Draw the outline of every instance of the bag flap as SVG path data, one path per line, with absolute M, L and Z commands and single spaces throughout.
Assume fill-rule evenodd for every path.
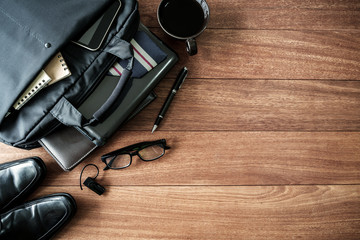
M 0 58 L 0 124 L 15 101 L 34 79 L 50 58 L 54 56 L 60 48 L 85 30 L 90 24 L 94 22 L 104 10 L 113 0 L 66 0 L 62 1 L 56 0 L 36 0 L 32 1 L 24 0 L 2 0 L 0 3 Z

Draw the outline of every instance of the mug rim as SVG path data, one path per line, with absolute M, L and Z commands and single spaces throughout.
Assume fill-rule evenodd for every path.
M 203 26 L 202 30 L 195 34 L 188 37 L 180 37 L 173 34 L 166 30 L 161 23 L 159 15 L 159 11 L 160 7 L 164 1 L 170 1 L 168 0 L 162 0 L 158 6 L 157 11 L 157 19 L 159 24 L 163 31 L 172 37 L 176 39 L 183 40 L 191 39 L 196 37 L 200 35 L 206 28 L 207 27 L 210 15 L 210 10 L 207 2 L 205 1 L 207 0 L 200 0 L 205 3 L 207 8 L 208 13 L 206 14 L 208 15 L 205 20 L 204 26 Z M 202 6 L 201 6 L 203 10 L 204 13 L 204 10 Z M 198 2 L 197 0 L 194 1 Z M 201 5 L 200 2 L 199 4 Z

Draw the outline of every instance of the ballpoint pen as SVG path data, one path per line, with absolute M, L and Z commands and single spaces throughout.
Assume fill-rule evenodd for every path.
M 188 71 L 186 67 L 184 67 L 179 73 L 176 79 L 174 84 L 171 89 L 171 90 L 164 103 L 157 117 L 152 130 L 152 134 L 155 131 L 164 117 L 173 99 L 177 92 L 181 87 L 188 73 Z

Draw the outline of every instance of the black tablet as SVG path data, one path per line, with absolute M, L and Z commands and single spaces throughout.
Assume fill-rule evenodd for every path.
M 83 47 L 92 51 L 98 50 L 100 47 L 104 39 L 119 11 L 121 7 L 121 2 L 120 0 L 116 0 L 96 22 L 77 40 L 73 42 Z

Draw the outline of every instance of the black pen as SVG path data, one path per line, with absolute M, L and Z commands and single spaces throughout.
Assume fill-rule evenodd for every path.
M 177 92 L 181 87 L 188 73 L 188 71 L 186 67 L 184 67 L 180 72 L 177 77 L 173 86 L 166 100 L 161 109 L 152 129 L 152 133 L 156 130 L 160 123 L 163 118 L 164 118 L 165 114 L 169 107 L 174 97 Z

